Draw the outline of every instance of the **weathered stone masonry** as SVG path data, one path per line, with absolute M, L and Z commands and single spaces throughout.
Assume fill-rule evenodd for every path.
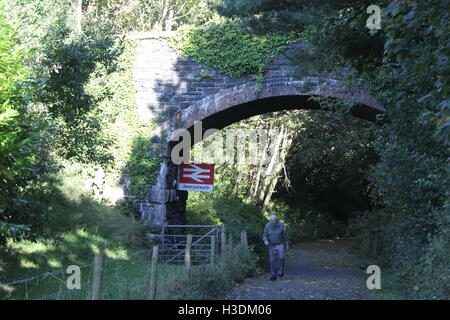
M 354 109 L 354 115 L 364 118 L 370 119 L 385 109 L 362 90 L 350 92 L 341 87 L 338 80 L 331 78 L 314 86 L 307 92 L 302 92 L 301 85 L 305 79 L 293 79 L 294 68 L 290 65 L 288 57 L 295 50 L 305 50 L 306 46 L 303 42 L 289 45 L 285 51 L 266 66 L 265 78 L 260 91 L 256 90 L 256 84 L 251 77 L 232 78 L 200 65 L 188 58 L 178 55 L 169 45 L 162 34 L 137 38 L 135 69 L 136 100 L 140 117 L 149 121 L 156 117 L 161 124 L 152 140 L 156 150 L 160 145 L 166 158 L 161 165 L 156 184 L 152 187 L 147 196 L 140 204 L 141 218 L 156 227 L 164 223 L 179 224 L 184 223 L 187 192 L 175 190 L 177 169 L 168 159 L 173 131 L 178 128 L 190 129 L 195 121 L 203 120 L 203 130 L 213 127 L 220 129 L 232 123 L 254 115 L 278 110 L 320 108 L 306 99 L 313 95 L 335 97 L 349 99 L 357 103 Z

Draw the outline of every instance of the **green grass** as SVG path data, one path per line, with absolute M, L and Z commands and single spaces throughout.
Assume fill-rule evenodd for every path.
M 38 183 L 29 192 L 29 198 L 36 212 L 44 213 L 46 217 L 41 226 L 34 226 L 33 232 L 39 236 L 19 239 L 8 238 L 6 245 L 0 248 L 0 282 L 7 283 L 59 269 L 65 269 L 70 265 L 84 265 L 92 262 L 96 253 L 101 252 L 106 259 L 127 258 L 129 254 L 143 248 L 149 248 L 150 244 L 145 241 L 147 229 L 142 223 L 133 222 L 125 207 L 107 205 L 93 198 L 85 186 L 85 178 L 70 167 Z M 18 299 L 29 298 L 34 298 L 57 291 L 59 287 L 58 280 L 40 279 L 26 285 L 21 284 L 8 288 L 0 288 L 0 298 L 8 297 Z
M 391 272 L 389 269 L 381 268 L 381 289 L 371 290 L 372 294 L 370 299 L 377 300 L 407 300 L 406 296 L 399 290 L 401 289 L 396 288 L 395 284 L 392 278 Z
M 156 299 L 209 299 L 220 298 L 232 287 L 234 282 L 242 282 L 246 277 L 254 274 L 257 269 L 256 256 L 242 246 L 236 246 L 233 251 L 222 257 L 218 257 L 215 265 L 205 264 L 192 266 L 191 273 L 187 273 L 183 265 L 157 264 Z M 100 298 L 104 300 L 115 300 L 146 299 L 149 280 L 150 252 L 144 252 L 137 256 L 111 262 L 105 261 L 102 266 L 102 282 Z M 16 286 L 10 295 L 3 298 L 12 299 L 82 300 L 91 298 L 93 267 L 89 266 L 81 269 L 81 280 L 82 288 L 78 290 L 70 290 L 66 288 L 66 280 L 69 275 L 64 274 L 34 280 L 30 282 Z
M 133 222 L 126 207 L 109 205 L 93 197 L 90 190 L 86 185 L 86 172 L 75 166 L 66 165 L 64 170 L 35 184 L 28 196 L 36 211 L 44 213 L 47 218 L 41 226 L 33 225 L 36 238 L 8 239 L 6 245 L 0 248 L 0 283 L 8 283 L 56 270 L 66 270 L 69 265 L 82 266 L 93 262 L 95 254 L 101 252 L 105 260 L 122 259 L 103 265 L 101 299 L 145 299 L 147 291 L 149 263 L 150 258 L 148 253 L 130 256 L 133 252 L 151 248 L 151 243 L 144 241 L 149 230 L 139 223 Z M 211 299 L 228 290 L 233 282 L 242 281 L 241 277 L 251 273 L 256 266 L 254 257 L 238 250 L 236 255 L 212 267 L 206 265 L 192 266 L 192 277 L 187 277 L 182 266 L 158 264 L 157 299 L 175 299 L 182 297 Z M 92 266 L 81 269 L 81 283 L 85 284 L 81 290 L 66 290 L 66 280 L 69 275 L 64 272 L 55 276 L 42 276 L 29 282 L 0 288 L 0 299 L 89 299 L 91 288 Z M 217 204 L 223 211 L 225 202 L 230 208 L 232 204 L 228 201 L 223 201 Z M 239 223 L 236 227 L 236 241 L 242 226 Z M 229 232 L 233 229 L 230 223 Z M 244 275 L 241 270 L 247 270 Z
M 102 276 L 101 299 L 143 299 L 145 298 L 148 281 L 148 274 L 150 257 L 150 253 L 143 253 L 136 257 L 129 257 L 123 260 L 119 260 L 103 264 Z M 56 299 L 65 300 L 69 300 L 90 299 L 91 291 L 91 282 L 93 268 L 90 266 L 81 269 L 81 280 L 82 288 L 79 290 L 74 289 L 69 291 L 66 286 L 66 281 L 69 275 L 65 274 L 61 274 L 54 277 L 40 278 L 27 283 L 15 286 L 11 295 L 4 298 L 11 299 L 47 299 L 52 300 Z M 176 275 L 182 272 L 182 267 L 177 265 L 167 265 L 159 264 L 157 282 L 158 283 L 157 292 L 161 293 L 164 292 L 164 281 L 168 276 L 168 274 Z

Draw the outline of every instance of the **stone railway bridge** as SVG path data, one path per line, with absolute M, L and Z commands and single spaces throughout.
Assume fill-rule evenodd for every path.
M 153 149 L 149 152 L 161 152 L 163 159 L 155 185 L 150 188 L 146 198 L 140 202 L 141 219 L 156 227 L 166 224 L 184 224 L 187 192 L 176 190 L 177 166 L 170 161 L 171 144 L 174 140 L 174 129 L 185 129 L 192 130 L 195 121 L 202 121 L 203 131 L 212 128 L 221 129 L 231 124 L 255 115 L 276 111 L 294 109 L 320 109 L 319 105 L 308 100 L 312 96 L 321 96 L 345 99 L 354 102 L 352 112 L 354 116 L 369 120 L 373 120 L 377 114 L 381 113 L 385 110 L 376 100 L 361 89 L 349 91 L 341 86 L 337 75 L 320 82 L 316 81 L 307 91 L 301 86 L 307 79 L 310 83 L 315 78 L 297 79 L 293 77 L 294 68 L 290 64 L 289 57 L 297 50 L 307 50 L 307 44 L 300 42 L 289 45 L 284 52 L 266 65 L 265 77 L 260 89 L 256 91 L 256 83 L 251 77 L 233 78 L 219 73 L 178 54 L 170 47 L 166 39 L 167 34 L 158 33 L 135 38 L 137 44 L 134 72 L 137 105 L 140 117 L 146 120 L 158 119 L 159 125 L 152 139 Z

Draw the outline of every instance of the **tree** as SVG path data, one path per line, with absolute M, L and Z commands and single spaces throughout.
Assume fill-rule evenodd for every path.
M 28 177 L 33 175 L 33 166 L 35 162 L 35 157 L 34 153 L 39 141 L 39 128 L 27 123 L 27 107 L 33 91 L 30 87 L 30 71 L 24 66 L 27 52 L 20 48 L 16 30 L 6 20 L 5 16 L 0 13 L 0 191 L 0 242 L 5 234 L 13 233 L 18 230 L 24 229 L 24 226 L 6 222 L 14 222 L 18 218 L 13 215 L 13 207 L 20 206 L 24 201 L 20 197 L 21 188 L 25 185 Z
M 381 30 L 370 30 L 364 25 L 368 16 L 365 11 L 370 1 L 288 1 L 266 0 L 257 2 L 249 0 L 222 0 L 217 8 L 220 13 L 228 17 L 239 19 L 244 27 L 259 33 L 264 33 L 301 28 L 312 23 L 316 31 L 310 42 L 310 51 L 298 56 L 296 62 L 303 74 L 315 69 L 325 74 L 338 66 L 346 66 L 352 71 L 347 78 L 348 83 L 364 84 L 386 109 L 384 120 L 375 149 L 380 160 L 368 173 L 374 199 L 378 204 L 378 211 L 368 213 L 369 218 L 360 220 L 364 226 L 363 233 L 376 234 L 377 241 L 382 244 L 377 255 L 385 264 L 393 266 L 397 279 L 407 294 L 413 297 L 443 297 L 448 289 L 442 282 L 449 267 L 450 256 L 443 239 L 448 238 L 450 226 L 449 197 L 447 192 L 450 188 L 449 171 L 449 88 L 448 35 L 449 31 L 447 3 L 442 1 L 412 1 L 408 0 L 384 1 L 377 3 L 382 9 Z

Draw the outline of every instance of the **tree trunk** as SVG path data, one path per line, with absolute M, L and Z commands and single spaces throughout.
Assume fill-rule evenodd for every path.
M 79 33 L 83 32 L 82 31 L 81 20 L 82 22 L 82 1 L 84 0 L 78 0 L 77 3 L 75 19 L 75 31 Z
M 174 22 L 175 0 L 171 0 L 169 4 L 168 12 L 165 24 L 165 30 L 168 31 L 172 31 L 173 26 Z
M 259 194 L 259 200 L 262 204 L 263 203 L 266 196 L 266 191 L 268 186 L 269 186 L 274 169 L 278 156 L 279 156 L 280 148 L 281 143 L 284 136 L 284 126 L 281 126 L 281 130 L 276 139 L 275 144 L 273 149 L 273 153 L 269 164 L 267 168 L 266 175 L 261 186 Z
M 264 213 L 270 201 L 272 195 L 277 183 L 279 177 L 278 174 L 281 170 L 283 168 L 283 164 L 286 156 L 287 150 L 291 142 L 291 141 L 288 137 L 288 132 L 287 129 L 283 135 L 283 142 L 280 153 L 280 157 L 279 161 L 276 165 L 276 167 L 274 173 L 271 177 L 271 180 L 263 202 L 261 212 Z
M 259 166 L 257 170 L 255 179 L 256 181 L 252 194 L 252 198 L 255 199 L 256 199 L 259 187 L 261 175 L 261 173 L 263 169 L 264 162 L 265 162 L 267 157 L 268 141 L 266 141 L 266 143 L 264 145 Z M 270 131 L 270 126 L 269 129 Z

